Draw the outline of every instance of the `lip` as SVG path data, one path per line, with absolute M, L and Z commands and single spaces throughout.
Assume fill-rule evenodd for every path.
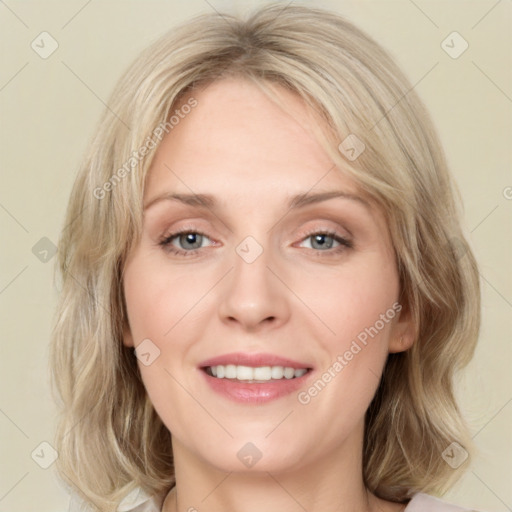
M 272 354 L 263 354 L 231 353 L 209 359 L 198 365 L 207 384 L 213 391 L 235 402 L 247 404 L 264 404 L 291 394 L 301 388 L 310 377 L 313 369 L 311 365 Z M 283 379 L 257 383 L 250 383 L 233 379 L 217 378 L 210 375 L 205 371 L 206 367 L 220 365 L 227 365 L 229 364 L 254 367 L 263 366 L 277 366 L 290 367 L 296 369 L 307 368 L 308 372 L 302 376 L 291 379 Z
M 201 369 L 209 366 L 224 365 L 232 364 L 252 367 L 265 366 L 277 366 L 290 367 L 296 369 L 305 368 L 312 369 L 312 366 L 308 363 L 299 362 L 273 354 L 265 353 L 257 353 L 253 354 L 236 352 L 215 357 L 202 362 L 199 366 Z

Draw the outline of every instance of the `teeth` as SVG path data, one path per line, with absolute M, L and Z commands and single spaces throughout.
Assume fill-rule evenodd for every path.
M 270 380 L 272 376 L 271 373 L 271 369 L 270 365 L 265 367 L 257 367 L 253 369 L 254 380 Z
M 275 366 L 271 368 L 271 375 L 272 379 L 282 379 L 284 375 L 284 368 L 280 366 Z
M 291 367 L 275 366 L 249 367 L 247 366 L 231 365 L 218 365 L 207 368 L 208 373 L 218 378 L 236 379 L 242 381 L 265 381 L 297 378 L 302 376 L 308 371 L 305 368 L 295 369 Z
M 232 378 L 237 378 L 237 369 L 235 365 L 227 365 L 225 368 L 225 378 L 229 378 L 234 379 Z
M 236 379 L 239 380 L 254 380 L 254 369 L 250 367 L 244 366 L 237 366 L 236 369 Z
M 293 368 L 287 367 L 284 370 L 284 376 L 286 379 L 290 379 L 294 377 L 295 370 Z

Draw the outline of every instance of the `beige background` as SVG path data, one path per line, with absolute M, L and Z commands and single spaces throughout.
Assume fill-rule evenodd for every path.
M 0 35 L 2 64 L 0 70 L 0 116 L 2 185 L 0 195 L 1 244 L 0 307 L 2 326 L 0 417 L 0 512 L 67 511 L 68 499 L 57 480 L 52 466 L 45 471 L 31 457 L 48 460 L 48 448 L 39 447 L 41 442 L 53 440 L 54 408 L 49 391 L 47 363 L 49 334 L 57 293 L 52 281 L 54 258 L 45 263 L 34 256 L 32 248 L 43 236 L 56 243 L 70 189 L 83 151 L 118 76 L 140 50 L 175 24 L 193 15 L 213 9 L 243 11 L 262 2 L 194 1 L 38 1 L 0 1 Z M 465 203 L 465 219 L 468 235 L 480 264 L 483 293 L 483 325 L 477 354 L 458 387 L 462 408 L 469 419 L 480 454 L 460 484 L 446 498 L 457 503 L 493 512 L 512 510 L 512 381 L 511 362 L 512 274 L 511 270 L 512 196 L 512 57 L 512 4 L 511 0 L 439 1 L 430 0 L 352 1 L 334 0 L 314 3 L 336 10 L 367 30 L 395 56 L 432 112 Z M 31 42 L 43 31 L 49 31 L 60 47 L 45 60 L 31 48 Z M 470 44 L 466 52 L 454 60 L 441 47 L 441 42 L 455 30 Z

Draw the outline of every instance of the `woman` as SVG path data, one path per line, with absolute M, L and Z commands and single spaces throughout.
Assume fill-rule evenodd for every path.
M 405 512 L 464 510 L 433 497 L 447 490 L 467 467 L 471 441 L 453 396 L 452 377 L 472 359 L 480 322 L 478 267 L 462 233 L 450 175 L 429 117 L 407 80 L 381 47 L 347 21 L 325 11 L 299 6 L 270 5 L 257 11 L 246 21 L 214 14 L 196 18 L 160 39 L 142 54 L 119 81 L 74 186 L 60 245 L 61 299 L 52 347 L 54 379 L 63 403 L 57 441 L 61 474 L 78 498 L 72 510 L 88 505 L 107 511 L 319 510 Z

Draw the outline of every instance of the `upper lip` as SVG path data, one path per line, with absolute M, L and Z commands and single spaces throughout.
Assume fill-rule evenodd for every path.
M 304 368 L 308 369 L 312 368 L 310 364 L 300 362 L 273 354 L 265 353 L 245 353 L 235 352 L 214 357 L 202 362 L 199 366 L 203 368 L 220 365 L 230 365 L 228 364 L 253 367 L 272 366 L 277 366 L 290 367 L 296 369 L 300 369 Z

